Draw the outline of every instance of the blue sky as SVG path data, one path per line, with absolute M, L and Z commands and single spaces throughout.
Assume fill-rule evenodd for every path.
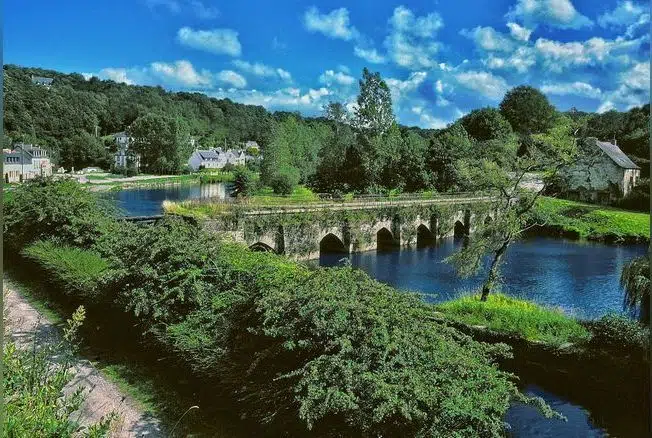
M 646 0 L 557 0 L 355 1 L 299 1 L 123 0 L 85 2 L 67 1 L 57 6 L 43 0 L 5 0 L 4 62 L 80 73 L 133 84 L 160 85 L 168 89 L 199 91 L 208 95 L 267 107 L 271 110 L 299 111 L 308 115 L 318 114 L 327 101 L 340 100 L 353 109 L 363 66 L 382 73 L 392 91 L 395 111 L 400 123 L 430 128 L 443 126 L 475 108 L 498 105 L 507 89 L 523 83 L 539 87 L 561 111 L 573 106 L 588 111 L 622 110 L 649 102 L 650 83 L 649 50 L 650 10 Z

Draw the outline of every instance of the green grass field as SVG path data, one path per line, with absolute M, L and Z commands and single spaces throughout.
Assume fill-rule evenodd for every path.
M 437 309 L 448 317 L 463 324 L 484 326 L 495 331 L 519 336 L 532 341 L 540 341 L 554 345 L 560 345 L 567 342 L 576 342 L 585 340 L 589 338 L 589 332 L 575 319 L 566 315 L 562 311 L 541 306 L 531 302 L 514 298 L 501 294 L 494 293 L 489 296 L 487 302 L 481 302 L 478 294 L 465 296 L 437 305 Z
M 647 241 L 650 237 L 650 214 L 635 212 L 597 205 L 588 204 L 554 198 L 545 197 L 538 200 L 530 218 L 530 222 L 540 224 L 571 234 L 576 234 L 579 238 L 595 240 L 613 240 L 617 241 L 632 240 Z

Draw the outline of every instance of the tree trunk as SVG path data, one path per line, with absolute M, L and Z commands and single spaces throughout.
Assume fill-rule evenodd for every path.
M 488 296 L 492 289 L 498 278 L 498 274 L 500 265 L 504 254 L 509 244 L 509 239 L 502 244 L 502 245 L 494 254 L 489 273 L 486 280 L 483 285 L 481 297 L 481 301 L 487 301 Z

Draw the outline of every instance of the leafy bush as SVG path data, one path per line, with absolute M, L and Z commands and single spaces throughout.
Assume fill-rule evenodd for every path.
M 3 392 L 5 403 L 4 436 L 13 437 L 105 437 L 110 436 L 110 427 L 117 417 L 113 412 L 98 423 L 83 427 L 78 423 L 79 415 L 73 415 L 80 407 L 85 397 L 84 392 L 85 388 L 81 387 L 69 394 L 64 394 L 64 389 L 73 377 L 71 360 L 73 351 L 72 341 L 84 319 L 84 308 L 79 308 L 68 322 L 64 340 L 54 345 L 41 345 L 30 348 L 19 348 L 12 342 L 5 343 L 3 355 Z M 53 359 L 56 354 L 59 360 Z
M 299 173 L 294 169 L 288 168 L 275 174 L 271 179 L 269 183 L 273 190 L 275 194 L 287 195 L 291 194 L 294 188 L 299 182 Z
M 233 173 L 233 177 L 232 196 L 239 197 L 246 197 L 252 195 L 256 188 L 257 183 L 254 177 L 253 173 L 246 168 L 242 167 L 237 167 Z
M 25 246 L 37 240 L 46 240 L 51 237 L 56 237 L 62 243 L 88 247 L 111 223 L 111 208 L 76 182 L 71 180 L 58 180 L 38 178 L 16 188 L 12 197 L 4 200 L 4 242 L 18 252 Z
M 109 267 L 108 262 L 97 253 L 93 251 L 58 244 L 51 241 L 38 241 L 23 249 L 22 253 L 48 271 L 58 283 L 65 285 L 66 292 L 82 297 L 89 298 L 95 297 L 99 294 L 101 278 L 107 271 Z
M 457 321 L 471 325 L 481 325 L 493 330 L 517 335 L 529 340 L 538 340 L 557 345 L 567 342 L 576 342 L 588 339 L 589 335 L 586 329 L 574 319 L 565 315 L 560 310 L 548 309 L 531 302 L 510 297 L 501 294 L 495 293 L 488 296 L 487 302 L 480 301 L 479 294 L 470 295 L 440 304 L 436 307 L 449 317 Z
M 592 321 L 587 321 L 585 324 L 591 333 L 590 343 L 603 348 L 611 348 L 624 351 L 639 350 L 649 350 L 649 329 L 647 329 L 635 321 L 625 316 L 612 314 L 613 315 L 607 315 L 598 320 Z

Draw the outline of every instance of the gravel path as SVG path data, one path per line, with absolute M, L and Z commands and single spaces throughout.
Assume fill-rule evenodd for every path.
M 160 423 L 157 419 L 148 414 L 142 412 L 130 398 L 121 392 L 117 386 L 108 380 L 87 360 L 79 359 L 74 366 L 75 374 L 73 379 L 68 385 L 67 390 L 71 391 L 80 386 L 86 388 L 87 396 L 80 410 L 80 423 L 85 424 L 91 424 L 113 411 L 119 414 L 120 418 L 113 428 L 112 437 L 164 437 Z M 60 330 L 44 317 L 18 293 L 14 289 L 6 278 L 4 281 L 7 292 L 4 298 L 6 313 L 5 321 L 7 332 L 17 345 L 24 346 L 32 342 L 34 335 L 39 341 L 56 342 L 61 335 Z

